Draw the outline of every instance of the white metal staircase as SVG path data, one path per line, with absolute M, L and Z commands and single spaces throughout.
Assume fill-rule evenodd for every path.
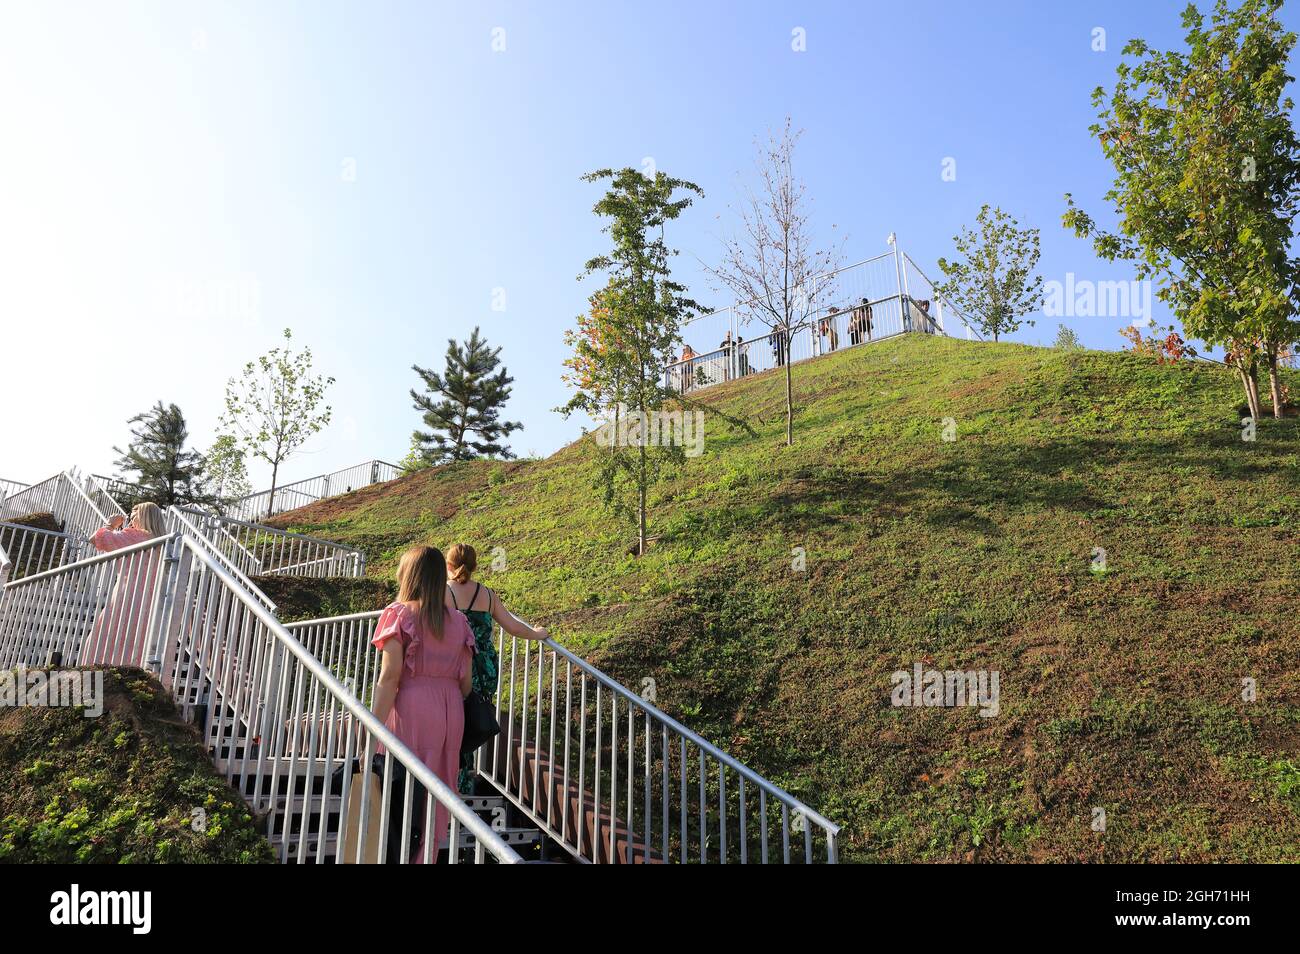
M 323 564 L 358 573 L 365 564 L 329 543 L 171 507 L 167 535 L 109 553 L 12 573 L 13 560 L 0 537 L 0 667 L 62 665 L 140 665 L 157 675 L 201 733 L 219 771 L 248 800 L 283 862 L 434 861 L 438 846 L 419 835 L 434 828 L 435 804 L 450 818 L 448 861 L 519 863 L 529 856 L 586 863 L 745 862 L 837 862 L 838 827 L 557 643 L 520 642 L 499 633 L 500 669 L 497 708 L 503 733 L 477 753 L 478 793 L 466 799 L 441 782 L 369 710 L 378 657 L 370 642 L 378 612 L 282 625 L 245 568 L 314 575 Z M 75 532 L 87 536 L 110 515 L 95 486 L 63 474 L 0 501 L 0 517 L 38 502 Z

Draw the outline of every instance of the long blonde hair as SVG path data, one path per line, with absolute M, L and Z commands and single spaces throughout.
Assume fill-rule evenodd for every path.
M 137 527 L 146 531 L 152 537 L 158 537 L 167 534 L 163 512 L 157 504 L 152 502 L 143 502 L 138 504 L 132 509 L 131 520 Z
M 403 554 L 397 570 L 398 600 L 404 603 L 419 603 L 419 616 L 428 631 L 441 641 L 444 633 L 444 605 L 447 575 L 446 562 L 442 553 L 435 547 L 416 545 Z
M 477 566 L 477 557 L 475 549 L 469 544 L 456 543 L 451 546 L 447 553 L 447 568 L 450 579 L 461 584 L 468 582 Z

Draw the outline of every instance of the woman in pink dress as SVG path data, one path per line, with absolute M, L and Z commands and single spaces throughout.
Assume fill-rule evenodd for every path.
M 374 695 L 373 712 L 390 730 L 430 768 L 453 792 L 456 788 L 464 723 L 464 700 L 471 690 L 472 660 L 476 642 L 465 615 L 444 605 L 446 586 L 446 563 L 442 553 L 434 547 L 416 546 L 404 553 L 397 572 L 398 600 L 386 607 L 378 621 L 372 643 L 382 650 L 381 669 Z M 433 831 L 433 845 L 439 850 L 447 846 L 448 811 L 436 802 Z M 423 842 L 412 852 L 411 861 L 423 861 Z M 422 807 L 416 811 L 416 823 L 422 822 L 425 812 Z M 401 824 L 400 816 L 390 823 Z
M 149 618 L 158 565 L 157 550 L 137 553 L 127 558 L 116 568 L 113 588 L 102 610 L 98 613 L 93 629 L 80 655 L 81 664 L 143 665 Z M 146 502 L 133 507 L 129 525 L 123 526 L 125 518 L 119 514 L 112 517 L 108 525 L 96 531 L 90 541 L 101 554 L 119 550 L 166 534 L 166 528 L 162 510 L 157 504 Z

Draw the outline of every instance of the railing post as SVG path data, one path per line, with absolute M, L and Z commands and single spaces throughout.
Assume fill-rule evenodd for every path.
M 893 245 L 893 254 L 899 293 L 901 320 L 902 331 L 911 331 L 911 319 L 908 306 L 908 296 L 905 273 L 901 262 L 899 250 L 896 241 Z

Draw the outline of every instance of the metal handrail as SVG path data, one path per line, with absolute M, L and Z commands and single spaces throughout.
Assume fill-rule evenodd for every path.
M 242 569 L 250 575 L 327 576 L 364 576 L 365 560 L 362 550 L 322 538 L 292 532 L 236 518 L 206 514 L 189 508 L 178 508 L 215 533 L 221 533 L 231 545 L 230 559 L 242 562 Z
M 892 256 L 894 252 L 890 251 L 847 265 L 839 267 L 831 271 L 815 276 L 811 279 L 814 283 L 834 278 L 843 273 L 851 270 Z M 748 307 L 760 301 L 760 296 L 741 302 L 735 302 L 730 305 L 701 314 L 691 319 L 692 322 L 717 315 L 729 309 Z
M 256 618 L 284 649 L 288 651 L 333 700 L 337 702 L 394 758 L 406 768 L 408 804 L 413 777 L 448 810 L 449 814 L 475 838 L 479 844 L 502 863 L 520 863 L 524 860 L 448 786 L 352 693 L 263 606 L 247 598 L 240 590 L 240 584 L 190 539 L 182 537 L 182 544 L 193 553 Z M 386 790 L 393 773 L 385 772 Z M 457 844 L 454 825 L 450 844 Z
M 517 675 L 518 639 L 512 637 L 508 663 L 504 631 L 501 631 L 497 709 L 503 732 L 493 740 L 490 754 L 479 752 L 479 773 L 579 861 L 622 863 L 688 861 L 729 860 L 729 830 L 742 863 L 749 863 L 752 842 L 762 864 L 770 857 L 769 795 L 780 807 L 776 822 L 782 861 L 792 862 L 792 836 L 803 835 L 803 861 L 815 862 L 814 830 L 820 830 L 826 863 L 838 863 L 839 826 L 716 747 L 549 638 L 537 652 L 534 677 L 531 640 L 524 640 L 522 673 Z M 751 810 L 746 785 L 757 788 L 757 811 Z M 739 781 L 728 798 L 727 771 L 734 771 Z M 545 649 L 550 651 L 549 687 L 542 685 L 546 669 Z M 574 710 L 574 668 L 578 668 L 576 717 Z M 677 786 L 677 810 L 671 806 L 673 784 Z M 625 765 L 624 785 L 619 789 L 620 762 Z M 594 700 L 588 692 L 588 679 L 594 681 Z M 606 706 L 602 690 L 614 693 Z M 715 778 L 709 760 L 719 765 Z M 627 728 L 620 740 L 620 721 Z M 622 698 L 626 712 L 617 711 Z M 576 726 L 576 748 L 571 747 Z
M 783 847 L 788 861 L 791 815 L 802 818 L 805 824 L 805 857 L 811 858 L 811 829 L 816 826 L 825 836 L 827 862 L 837 863 L 840 827 L 780 787 L 761 776 L 585 660 L 549 638 L 539 644 L 570 668 L 563 678 L 568 682 L 574 669 L 642 713 L 642 720 L 653 720 L 661 732 L 675 735 L 674 748 L 684 751 L 687 744 L 740 778 L 740 800 L 744 801 L 746 784 L 759 791 L 764 813 L 768 798 L 780 805 Z M 514 754 L 510 750 L 516 739 L 528 744 L 528 724 L 517 725 L 514 698 L 517 680 L 513 666 L 518 640 L 512 640 L 510 664 L 505 663 L 505 633 L 499 630 L 501 651 L 496 705 L 503 735 L 479 753 L 478 771 L 537 825 L 580 861 L 596 860 L 604 844 L 592 846 L 590 837 L 569 835 L 576 825 L 567 808 L 537 807 L 538 779 L 534 779 L 532 800 L 523 796 Z M 368 611 L 301 621 L 286 625 L 327 666 L 333 668 L 345 684 L 355 684 L 358 697 L 368 699 L 378 668 L 370 642 L 370 630 L 382 611 Z M 594 781 L 584 775 L 577 780 L 581 796 L 587 796 Z M 599 809 L 600 782 L 596 779 L 594 802 Z M 748 854 L 742 837 L 741 857 L 744 861 Z M 608 832 L 612 836 L 614 823 L 623 821 L 614 817 Z M 766 859 L 766 831 L 761 845 Z M 566 748 L 563 762 L 567 766 L 570 754 Z M 648 840 L 641 851 L 649 856 Z M 742 808 L 740 818 L 743 827 L 746 815 Z M 558 761 L 552 751 L 551 765 Z M 528 648 L 538 641 L 525 641 Z M 584 700 L 587 686 L 581 686 Z M 584 735 L 581 746 L 589 744 Z M 564 784 L 573 780 L 566 774 Z M 519 714 L 528 707 L 527 699 Z
M 310 503 L 346 492 L 335 489 L 331 484 L 336 478 L 355 473 L 361 476 L 368 467 L 371 474 L 348 485 L 349 490 L 355 490 L 401 476 L 401 467 L 377 458 L 327 473 L 275 487 L 276 500 L 278 504 L 282 492 L 300 495 Z M 267 499 L 269 505 L 274 505 L 269 500 L 271 490 L 267 489 L 246 495 L 231 502 L 229 510 L 247 516 L 263 516 L 261 500 Z M 317 485 L 321 493 L 308 492 L 302 489 L 309 485 Z M 307 504 L 298 503 L 291 507 L 281 508 L 278 512 Z
M 195 511 L 188 511 L 184 508 L 173 506 L 168 508 L 167 517 L 173 531 L 180 532 L 199 541 L 207 552 L 218 560 L 247 590 L 273 612 L 277 609 L 276 604 L 224 553 L 188 518 L 190 514 L 204 515 Z
M 14 493 L 22 491 L 32 486 L 26 482 L 0 478 L 0 500 Z
M 549 638 L 542 643 L 566 660 L 654 718 L 707 753 L 714 760 L 730 768 L 785 804 L 795 807 L 805 818 L 837 836 L 841 828 L 795 797 L 756 773 L 654 705 L 620 684 L 585 660 Z
M 66 470 L 0 501 L 0 518 L 8 518 L 38 512 L 43 509 L 51 513 L 63 523 L 65 532 L 74 532 L 89 536 L 97 529 L 108 523 L 108 515 L 92 500 L 78 482 Z
M 62 652 L 65 665 L 148 665 L 186 713 L 204 713 L 202 729 L 229 781 L 236 780 L 256 811 L 271 812 L 284 811 L 280 840 L 282 861 L 297 841 L 296 861 L 305 862 L 313 844 L 317 864 L 325 860 L 326 822 L 337 809 L 342 842 L 351 786 L 343 785 L 340 804 L 329 779 L 336 767 L 348 767 L 356 754 L 367 771 L 382 745 L 385 772 L 378 829 L 370 825 L 370 787 L 363 786 L 356 859 L 369 861 L 368 845 L 383 862 L 389 834 L 402 836 L 399 861 L 408 861 L 417 785 L 425 796 L 425 832 L 431 831 L 435 800 L 452 820 L 450 844 L 457 847 L 462 829 L 475 839 L 475 861 L 490 853 L 500 863 L 520 863 L 523 859 L 365 706 L 192 536 L 176 532 L 6 584 L 0 597 L 0 665 L 39 664 L 52 651 Z M 398 793 L 392 782 L 397 763 L 405 769 L 405 789 Z M 431 860 L 433 840 L 425 838 L 424 860 Z M 400 801 L 401 819 L 393 817 L 394 797 Z M 289 820 L 296 813 L 302 822 L 295 831 Z M 320 791 L 313 791 L 319 773 Z
M 128 515 L 119 503 L 108 491 L 103 483 L 94 475 L 86 475 L 87 499 L 92 499 L 92 495 L 102 499 L 108 506 L 104 508 L 98 508 L 102 511 L 106 509 L 124 517 Z

